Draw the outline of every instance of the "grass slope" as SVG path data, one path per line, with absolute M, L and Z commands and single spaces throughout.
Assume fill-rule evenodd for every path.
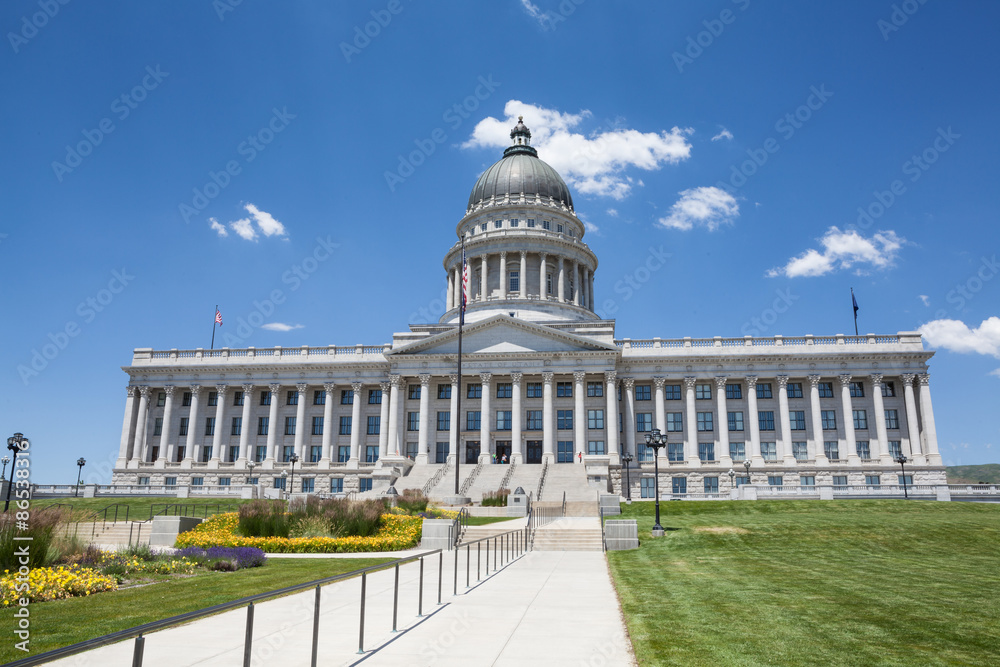
M 167 497 L 132 496 L 116 498 L 63 498 L 37 499 L 32 502 L 33 509 L 37 510 L 52 505 L 70 505 L 72 513 L 72 519 L 76 521 L 90 520 L 94 512 L 116 504 L 128 506 L 129 520 L 138 521 L 149 520 L 151 507 L 155 505 L 158 512 L 162 513 L 164 506 L 175 504 L 186 507 L 197 506 L 197 510 L 188 510 L 187 514 L 203 517 L 206 511 L 210 515 L 223 511 L 233 511 L 236 506 L 253 501 L 234 498 L 202 499 L 179 499 Z M 118 519 L 123 522 L 125 515 L 125 507 L 118 507 Z M 108 520 L 114 520 L 114 508 L 108 515 Z M 175 514 L 174 509 L 169 514 Z M 183 509 L 177 513 L 183 514 Z
M 996 664 L 1000 653 L 1000 566 L 1000 505 L 890 500 L 790 501 L 661 503 L 661 524 L 669 530 L 664 538 L 652 539 L 653 503 L 623 506 L 625 518 L 638 518 L 641 548 L 607 554 L 640 665 L 919 665 Z
M 30 656 L 156 620 L 265 592 L 387 562 L 387 558 L 345 559 L 318 558 L 314 559 L 269 558 L 266 566 L 231 572 L 205 572 L 193 577 L 173 579 L 155 584 L 100 594 L 30 605 L 31 635 Z M 28 656 L 13 647 L 14 639 L 0 643 L 0 664 Z M 0 621 L 5 629 L 17 627 L 13 609 L 2 609 L 0 613 Z
M 947 479 L 949 484 L 974 484 L 978 483 L 995 484 L 1000 484 L 1000 464 L 985 464 L 981 465 L 951 466 L 946 468 Z

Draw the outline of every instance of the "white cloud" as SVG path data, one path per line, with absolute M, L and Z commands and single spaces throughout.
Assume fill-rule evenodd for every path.
M 228 237 L 228 232 L 225 226 L 221 224 L 213 217 L 209 218 L 210 226 L 212 230 L 217 232 L 220 237 Z
M 663 227 L 687 231 L 696 226 L 705 226 L 709 231 L 713 231 L 723 224 L 731 224 L 734 218 L 739 215 L 739 207 L 735 198 L 723 189 L 712 186 L 694 188 L 680 192 L 681 197 L 671 208 L 668 216 L 659 219 L 658 223 Z
M 543 28 L 547 27 L 546 21 L 548 20 L 546 14 L 542 12 L 538 6 L 534 4 L 529 0 L 521 0 L 521 4 L 526 13 L 531 17 L 538 21 Z
M 930 300 L 928 295 L 918 295 L 920 299 L 925 307 L 929 307 L 930 303 Z
M 626 169 L 634 167 L 648 171 L 655 170 L 666 164 L 676 164 L 690 157 L 691 146 L 686 138 L 693 130 L 675 127 L 668 131 L 642 133 L 633 129 L 614 128 L 595 131 L 588 136 L 573 130 L 592 114 L 586 109 L 577 114 L 571 114 L 510 99 L 504 107 L 505 119 L 487 117 L 477 124 L 462 148 L 504 148 L 510 145 L 509 131 L 517 122 L 517 117 L 522 114 L 532 133 L 532 144 L 538 149 L 540 158 L 549 164 L 579 193 L 623 199 L 629 195 L 634 185 L 642 186 L 642 181 L 636 181 L 625 174 Z
M 731 140 L 734 138 L 732 133 L 727 129 L 723 127 L 721 131 L 710 139 L 713 142 L 718 141 L 724 139 Z
M 767 277 L 785 276 L 789 278 L 820 276 L 838 269 L 848 269 L 856 266 L 856 273 L 863 273 L 866 267 L 881 269 L 889 268 L 893 265 L 901 247 L 906 241 L 892 230 L 876 232 L 870 239 L 863 237 L 855 230 L 841 231 L 834 225 L 819 240 L 824 250 L 809 249 L 800 255 L 789 260 L 785 266 L 771 269 L 767 273 Z
M 229 223 L 230 228 L 239 236 L 245 240 L 252 241 L 257 238 L 257 234 L 249 218 L 244 218 L 233 222 Z
M 615 209 L 613 208 L 609 208 L 606 210 L 606 214 L 611 217 L 619 217 L 619 212 Z
M 287 236 L 286 230 L 283 224 L 275 219 L 271 214 L 260 210 L 251 203 L 246 203 L 245 208 L 251 215 L 265 237 L 276 236 Z
M 1000 317 L 993 316 L 985 320 L 976 329 L 970 329 L 963 321 L 947 319 L 934 320 L 923 325 L 918 329 L 931 346 L 943 348 L 953 352 L 962 353 L 974 353 L 988 355 L 1000 359 Z
M 273 331 L 284 332 L 304 328 L 304 325 L 298 324 L 293 325 L 277 322 L 267 323 L 260 325 L 262 329 Z

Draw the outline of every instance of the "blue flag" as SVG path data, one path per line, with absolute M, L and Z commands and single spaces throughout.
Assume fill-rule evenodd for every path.
M 855 315 L 859 309 L 856 299 L 852 290 L 852 298 L 853 308 Z

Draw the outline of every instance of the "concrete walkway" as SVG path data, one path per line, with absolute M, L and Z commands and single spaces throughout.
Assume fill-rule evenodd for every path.
M 322 588 L 318 664 L 378 666 L 427 665 L 453 666 L 549 664 L 634 666 L 603 552 L 529 552 L 476 585 L 476 553 L 472 549 L 470 589 L 465 588 L 465 557 L 459 559 L 459 595 L 453 596 L 454 553 L 445 554 L 442 605 L 437 605 L 439 556 L 426 559 L 424 577 L 424 617 L 417 618 L 419 565 L 413 562 L 400 568 L 398 633 L 392 633 L 393 570 L 368 575 L 365 622 L 365 653 L 358 654 L 360 577 Z M 144 666 L 242 665 L 246 612 L 244 608 L 145 636 Z M 315 590 L 256 605 L 252 661 L 253 665 L 309 666 Z M 114 666 L 131 664 L 134 639 L 49 664 Z

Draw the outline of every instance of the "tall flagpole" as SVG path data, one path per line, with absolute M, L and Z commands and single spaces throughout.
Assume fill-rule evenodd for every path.
M 218 305 L 216 305 L 215 312 L 213 312 L 213 329 L 211 345 L 210 349 L 214 349 L 214 335 L 217 321 Z
M 857 337 L 859 335 L 858 331 L 857 318 L 857 312 L 859 308 L 855 297 L 853 292 L 853 288 L 851 288 L 852 304 L 854 313 L 855 333 Z
M 460 315 L 458 340 L 457 389 L 458 393 L 456 405 L 457 414 L 453 416 L 457 430 L 455 458 L 455 497 L 460 495 L 460 476 L 459 472 L 461 444 L 461 413 L 462 371 L 462 349 L 464 318 L 467 296 L 467 268 L 465 252 L 465 238 L 463 234 L 462 241 L 462 269 L 460 285 L 461 294 L 460 301 Z

